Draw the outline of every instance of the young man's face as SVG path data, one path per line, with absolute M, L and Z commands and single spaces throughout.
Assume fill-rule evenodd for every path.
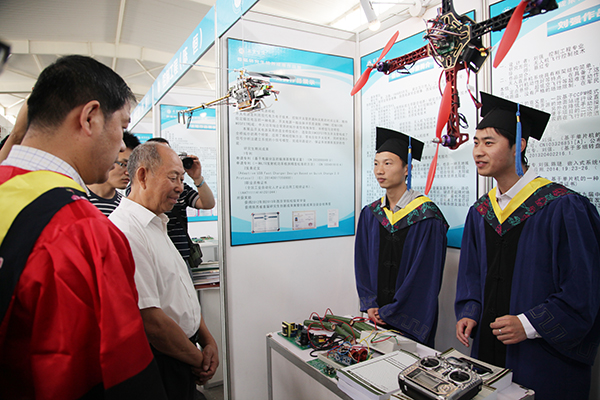
M 108 177 L 107 183 L 112 187 L 116 189 L 125 189 L 130 181 L 129 175 L 127 170 L 127 166 L 129 158 L 132 152 L 132 150 L 127 147 L 124 151 L 120 152 L 117 161 L 109 172 Z
M 481 130 L 477 130 L 474 139 L 473 157 L 476 165 L 478 174 L 484 176 L 497 178 L 507 174 L 515 174 L 515 146 L 510 147 L 508 139 L 500 134 L 493 128 L 488 127 Z
M 400 187 L 406 184 L 405 181 L 408 171 L 407 163 L 406 165 L 397 154 L 389 152 L 381 152 L 376 154 L 374 162 L 374 174 L 380 186 L 386 190 Z

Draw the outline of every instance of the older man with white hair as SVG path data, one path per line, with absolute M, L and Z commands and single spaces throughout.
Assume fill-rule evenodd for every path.
M 177 154 L 167 145 L 149 142 L 136 147 L 129 158 L 128 169 L 131 180 L 131 192 L 109 217 L 123 232 L 129 240 L 136 265 L 135 279 L 139 295 L 139 306 L 148 338 L 157 361 L 168 397 L 176 400 L 195 399 L 195 383 L 203 384 L 213 376 L 218 365 L 217 345 L 201 317 L 199 302 L 185 262 L 167 234 L 168 217 L 164 213 L 172 209 L 183 189 L 183 179 L 185 171 Z M 200 344 L 202 351 L 197 347 L 196 343 Z

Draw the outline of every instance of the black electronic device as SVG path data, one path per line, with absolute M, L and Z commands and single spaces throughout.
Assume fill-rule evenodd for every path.
M 183 152 L 179 154 L 179 156 L 182 162 L 184 169 L 187 169 L 185 170 L 192 168 L 192 167 L 194 163 L 194 159 L 188 156 L 187 153 Z
M 429 356 L 420 360 L 403 370 L 398 376 L 399 386 L 404 393 L 414 399 L 421 400 L 468 400 L 474 397 L 481 389 L 483 384 L 482 379 L 476 372 L 471 369 L 467 363 L 453 357 L 448 359 L 440 356 Z
M 481 376 L 493 373 L 492 369 L 489 368 L 483 365 L 472 360 L 468 359 L 464 357 L 457 358 L 453 357 L 447 357 L 450 362 L 462 363 L 461 362 L 465 363 L 472 369 Z

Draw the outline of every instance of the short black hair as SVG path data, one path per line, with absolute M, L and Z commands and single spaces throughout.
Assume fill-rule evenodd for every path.
M 161 137 L 154 137 L 149 139 L 148 138 L 147 142 L 155 142 L 162 143 L 166 144 L 170 146 L 169 141 Z
M 499 134 L 504 137 L 508 139 L 509 144 L 509 148 L 512 148 L 516 141 L 516 137 L 510 132 L 504 129 L 500 128 L 491 128 L 493 129 Z M 527 147 L 527 146 L 521 150 L 521 160 L 522 164 L 527 166 L 528 164 L 528 160 L 525 154 Z M 528 144 L 528 140 L 529 139 L 525 138 L 527 144 Z
M 135 96 L 122 78 L 110 68 L 90 57 L 77 55 L 63 56 L 41 72 L 28 100 L 28 127 L 33 125 L 43 128 L 53 128 L 58 127 L 72 110 L 93 100 L 98 100 L 105 119 L 110 118 L 113 113 L 124 107 L 127 102 L 135 103 Z
M 140 143 L 139 139 L 133 134 L 127 131 L 124 131 L 123 136 L 123 140 L 127 148 L 131 150 L 135 149 Z

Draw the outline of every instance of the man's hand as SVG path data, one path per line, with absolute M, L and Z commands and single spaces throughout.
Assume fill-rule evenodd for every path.
M 469 340 L 471 333 L 473 329 L 477 324 L 475 320 L 465 317 L 458 321 L 456 325 L 456 337 L 461 343 L 467 347 L 469 347 Z
M 379 315 L 379 308 L 371 308 L 367 310 L 367 312 L 369 319 L 373 321 L 378 325 L 384 325 L 385 323 L 381 318 Z
M 215 207 L 215 200 L 212 191 L 208 185 L 204 180 L 204 178 L 202 175 L 202 169 L 201 164 L 198 157 L 194 155 L 187 155 L 194 160 L 193 164 L 191 168 L 186 170 L 186 172 L 193 180 L 198 192 L 199 196 L 194 205 L 194 208 L 199 209 L 204 209 L 209 210 Z M 199 187 L 197 186 L 202 185 Z
M 162 309 L 155 307 L 148 307 L 140 310 L 146 333 L 149 341 L 156 349 L 165 354 L 178 360 L 197 368 L 201 368 L 204 364 L 203 353 L 189 340 L 187 336 L 175 321 L 164 313 Z
M 209 381 L 214 375 L 216 371 L 219 364 L 218 355 L 218 351 L 216 345 L 208 345 L 202 349 L 203 359 L 202 367 L 198 368 L 192 367 L 193 374 L 197 377 L 196 382 L 199 385 L 203 385 Z
M 196 185 L 200 184 L 202 180 L 202 169 L 201 164 L 198 157 L 194 155 L 188 155 L 188 157 L 193 159 L 193 164 L 191 168 L 187 169 L 186 168 L 186 173 L 193 179 Z
M 498 317 L 493 323 L 489 324 L 493 334 L 505 345 L 514 344 L 521 342 L 527 339 L 526 333 L 521 322 L 517 316 L 509 315 L 504 315 L 506 316 Z

